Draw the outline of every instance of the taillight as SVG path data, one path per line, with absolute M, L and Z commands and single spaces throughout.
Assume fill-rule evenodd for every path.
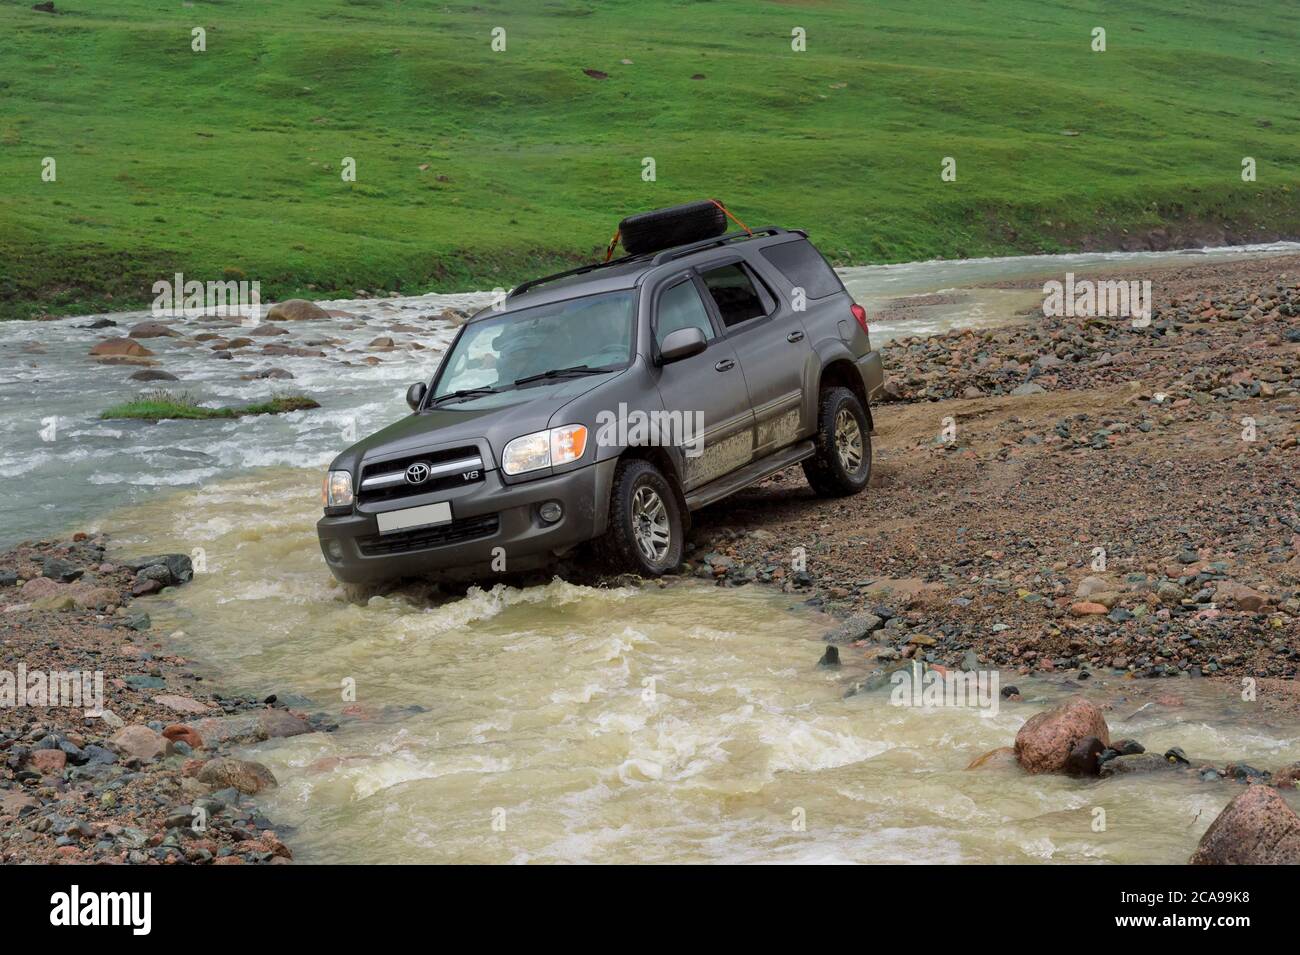
M 851 305 L 851 311 L 853 316 L 864 333 L 869 333 L 867 314 L 865 309 L 860 305 L 855 303 Z

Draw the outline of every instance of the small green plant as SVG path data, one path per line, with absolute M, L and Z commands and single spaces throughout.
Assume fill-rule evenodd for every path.
M 274 394 L 269 400 L 239 408 L 226 407 L 212 408 L 201 406 L 189 392 L 169 392 L 165 390 L 153 390 L 134 400 L 114 406 L 101 413 L 100 419 L 135 419 L 155 422 L 168 419 L 202 420 L 211 419 L 230 419 L 251 415 L 278 414 L 321 407 L 318 402 L 302 394 Z

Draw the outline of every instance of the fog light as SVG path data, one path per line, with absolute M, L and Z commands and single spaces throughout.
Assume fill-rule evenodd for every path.
M 549 501 L 540 506 L 539 510 L 539 514 L 543 521 L 550 523 L 554 523 L 560 520 L 563 515 L 563 507 L 558 501 Z
M 332 561 L 340 561 L 343 556 L 342 548 L 340 542 L 334 539 L 331 539 L 326 542 L 326 553 L 328 558 Z

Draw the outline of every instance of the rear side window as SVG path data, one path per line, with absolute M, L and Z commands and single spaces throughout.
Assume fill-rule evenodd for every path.
M 702 272 L 701 277 L 716 304 L 725 326 L 729 328 L 752 319 L 765 316 L 768 310 L 745 269 L 737 263 Z
M 667 290 L 660 296 L 656 325 L 656 342 L 662 346 L 664 340 L 671 332 L 686 328 L 695 327 L 700 329 L 708 340 L 714 338 L 714 330 L 703 303 L 693 281 L 688 278 Z
M 818 299 L 841 291 L 843 287 L 839 279 L 818 250 L 810 242 L 799 240 L 761 249 L 761 254 L 788 279 L 793 286 L 803 288 L 808 299 Z

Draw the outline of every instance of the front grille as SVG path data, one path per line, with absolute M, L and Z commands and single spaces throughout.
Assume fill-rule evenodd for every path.
M 358 538 L 357 545 L 364 556 L 381 556 L 403 553 L 463 542 L 491 536 L 497 532 L 499 527 L 499 515 L 491 514 L 457 521 L 439 526 L 383 535 L 377 535 Z
M 356 499 L 363 503 L 374 503 L 460 487 L 483 480 L 485 464 L 476 446 L 466 446 L 435 452 L 425 452 L 363 465 Z M 419 484 L 411 484 L 405 478 L 405 472 L 412 464 L 427 464 L 433 473 L 429 479 Z M 438 474 L 439 469 L 448 470 L 445 474 Z

